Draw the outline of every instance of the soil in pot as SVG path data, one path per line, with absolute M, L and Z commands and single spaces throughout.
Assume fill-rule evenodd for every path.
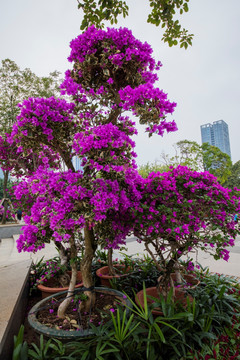
M 76 337 L 80 337 L 89 336 L 91 333 L 91 324 L 98 326 L 105 323 L 111 319 L 111 313 L 115 312 L 118 305 L 122 303 L 130 306 L 130 303 L 121 292 L 111 289 L 95 288 L 96 296 L 96 303 L 89 313 L 79 313 L 78 308 L 80 299 L 82 292 L 78 291 L 67 310 L 65 319 L 59 319 L 57 316 L 57 309 L 60 301 L 65 298 L 66 293 L 59 293 L 42 300 L 35 305 L 30 311 L 28 317 L 29 324 L 35 329 L 35 331 L 48 337 L 53 337 L 61 339 L 72 339 Z
M 111 285 L 110 280 L 117 279 L 121 277 L 127 277 L 130 271 L 130 267 L 126 267 L 123 265 L 114 265 L 114 267 L 118 272 L 118 274 L 111 276 L 113 275 L 109 275 L 109 267 L 107 266 L 100 268 L 96 271 L 96 275 L 100 278 L 101 285 L 104 286 L 111 288 Z
M 183 306 L 187 306 L 187 302 L 186 297 L 188 296 L 191 302 L 192 300 L 193 302 L 193 298 L 182 290 L 177 288 L 175 288 L 175 294 L 174 301 L 180 302 Z M 154 300 L 149 297 L 153 297 L 157 299 L 159 298 L 159 294 L 157 289 L 156 287 L 152 287 L 150 288 L 145 289 L 147 297 L 147 302 L 149 305 L 155 302 L 154 301 Z M 142 290 L 136 294 L 135 300 L 136 304 L 142 306 L 140 307 L 144 308 L 144 290 Z M 152 310 L 152 314 L 155 316 L 163 316 L 163 313 L 160 308 L 155 308 L 153 309 Z
M 51 294 L 55 294 L 60 292 L 68 290 L 68 286 L 65 287 L 61 286 L 57 278 L 55 277 L 53 277 L 49 279 L 46 279 L 43 284 L 40 284 L 36 287 L 41 291 L 42 295 L 42 299 L 43 299 L 51 295 Z M 82 276 L 80 271 L 78 271 L 77 276 L 77 283 L 75 287 L 76 288 L 78 288 L 83 286 L 82 280 Z M 67 272 L 70 277 L 71 275 L 71 271 Z

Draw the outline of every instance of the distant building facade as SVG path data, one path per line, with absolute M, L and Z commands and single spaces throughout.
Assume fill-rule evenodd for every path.
M 79 157 L 75 156 L 74 155 L 72 159 L 72 163 L 74 167 L 74 168 L 76 171 L 81 170 L 84 168 L 81 165 L 81 161 L 82 161 Z M 68 169 L 64 162 L 62 160 L 61 165 L 61 167 L 63 171 L 67 171 Z
M 201 126 L 201 133 L 202 143 L 209 143 L 210 145 L 218 147 L 222 152 L 227 154 L 231 157 L 230 143 L 229 136 L 228 126 L 226 122 L 222 120 L 217 121 L 213 122 L 213 124 L 209 123 L 202 125 Z
M 82 170 L 83 168 L 81 165 L 81 161 L 82 161 L 79 157 L 75 156 L 73 156 L 72 161 L 74 167 L 76 171 L 78 170 Z

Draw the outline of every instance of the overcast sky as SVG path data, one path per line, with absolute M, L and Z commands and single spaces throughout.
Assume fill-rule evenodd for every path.
M 200 125 L 222 119 L 228 124 L 229 128 L 232 159 L 233 163 L 240 160 L 239 144 L 240 140 L 239 136 L 240 70 L 240 0 L 190 0 L 190 11 L 182 17 L 181 23 L 191 32 L 195 34 L 192 47 L 186 50 L 175 47 L 171 49 L 161 41 L 162 34 L 161 29 L 146 23 L 148 8 L 146 0 L 129 0 L 130 14 L 128 18 L 121 20 L 118 26 L 125 26 L 131 29 L 134 35 L 142 41 L 147 41 L 153 47 L 155 60 L 161 60 L 163 66 L 159 73 L 159 81 L 158 86 L 167 93 L 170 100 L 177 102 L 177 107 L 173 115 L 169 120 L 175 119 L 179 129 L 177 132 L 160 137 L 156 135 L 149 139 L 141 129 L 136 140 L 136 151 L 138 155 L 138 165 L 159 160 L 162 152 L 173 154 L 173 144 L 180 140 L 188 139 L 201 143 Z M 8 58 L 16 62 L 21 69 L 29 68 L 39 76 L 46 76 L 54 70 L 64 72 L 71 66 L 67 59 L 70 53 L 69 42 L 79 34 L 82 15 L 81 11 L 77 9 L 77 0 L 0 0 L 0 60 Z

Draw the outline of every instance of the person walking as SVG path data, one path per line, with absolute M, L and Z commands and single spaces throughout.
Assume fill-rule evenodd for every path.
M 19 209 L 17 211 L 17 219 L 20 221 L 22 217 L 22 211 L 23 210 Z

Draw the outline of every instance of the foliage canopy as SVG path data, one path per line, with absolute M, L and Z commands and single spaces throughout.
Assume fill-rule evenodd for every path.
M 156 26 L 160 26 L 164 31 L 162 39 L 165 42 L 171 47 L 171 46 L 180 44 L 180 47 L 187 49 L 189 45 L 192 45 L 193 34 L 189 34 L 187 29 L 181 27 L 178 16 L 189 10 L 188 4 L 190 0 L 176 0 L 172 1 L 160 0 L 149 0 L 150 12 L 148 15 L 147 22 Z M 112 24 L 117 24 L 118 18 L 121 14 L 125 18 L 128 14 L 129 10 L 128 1 L 120 0 L 78 0 L 78 9 L 82 9 L 84 16 L 80 29 L 84 30 L 92 24 L 100 28 L 104 28 L 104 21 L 108 21 Z M 136 4 L 137 0 L 135 0 L 135 6 Z

